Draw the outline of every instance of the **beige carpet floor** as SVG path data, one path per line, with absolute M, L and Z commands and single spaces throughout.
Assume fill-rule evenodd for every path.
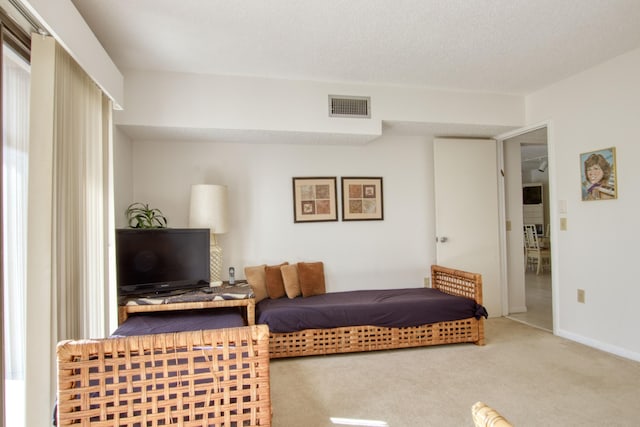
M 622 358 L 557 337 L 545 331 L 504 318 L 486 320 L 486 347 L 464 344 L 342 355 L 320 356 L 275 360 L 271 364 L 271 384 L 274 427 L 302 426 L 306 427 L 347 425 L 345 419 L 378 421 L 377 425 L 394 427 L 415 426 L 473 426 L 469 408 L 477 401 L 482 401 L 498 410 L 516 426 L 640 426 L 640 363 Z M 340 418 L 341 424 L 332 422 L 331 418 Z M 370 425 L 354 421 L 353 425 Z

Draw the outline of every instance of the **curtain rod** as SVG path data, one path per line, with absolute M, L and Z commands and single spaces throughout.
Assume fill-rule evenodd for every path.
M 24 28 L 24 24 L 18 23 L 27 33 L 36 32 L 42 35 L 49 35 L 49 34 L 44 27 L 40 22 L 24 5 L 20 0 L 7 0 L 8 2 L 15 10 L 26 22 L 29 26 L 29 28 Z

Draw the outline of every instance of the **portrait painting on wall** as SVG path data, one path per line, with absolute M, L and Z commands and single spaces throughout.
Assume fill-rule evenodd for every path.
M 582 193 L 582 201 L 617 199 L 616 160 L 615 147 L 611 147 L 604 149 L 580 154 Z

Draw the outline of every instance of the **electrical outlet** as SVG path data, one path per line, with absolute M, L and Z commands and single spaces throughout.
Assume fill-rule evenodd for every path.
M 430 278 L 428 277 L 424 277 L 424 287 L 430 287 Z
M 585 291 L 582 289 L 578 289 L 577 292 L 577 302 L 580 303 L 585 303 Z

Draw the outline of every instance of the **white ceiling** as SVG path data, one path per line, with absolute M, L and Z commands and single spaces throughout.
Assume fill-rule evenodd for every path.
M 146 69 L 184 72 L 257 76 L 292 79 L 410 85 L 477 91 L 526 94 L 640 46 L 640 0 L 267 0 L 230 1 L 226 0 L 72 0 L 120 69 Z
M 418 86 L 470 91 L 527 94 L 630 50 L 640 47 L 640 0 L 247 0 L 239 1 L 219 0 L 72 0 L 120 70 L 139 69 L 323 81 Z M 481 128 L 447 129 L 441 125 L 389 123 L 384 128 L 399 134 L 437 129 L 449 132 L 437 136 L 494 136 L 509 129 Z M 136 127 L 127 130 L 140 138 L 159 137 L 157 130 Z M 208 137 L 202 131 L 191 136 L 195 139 Z

